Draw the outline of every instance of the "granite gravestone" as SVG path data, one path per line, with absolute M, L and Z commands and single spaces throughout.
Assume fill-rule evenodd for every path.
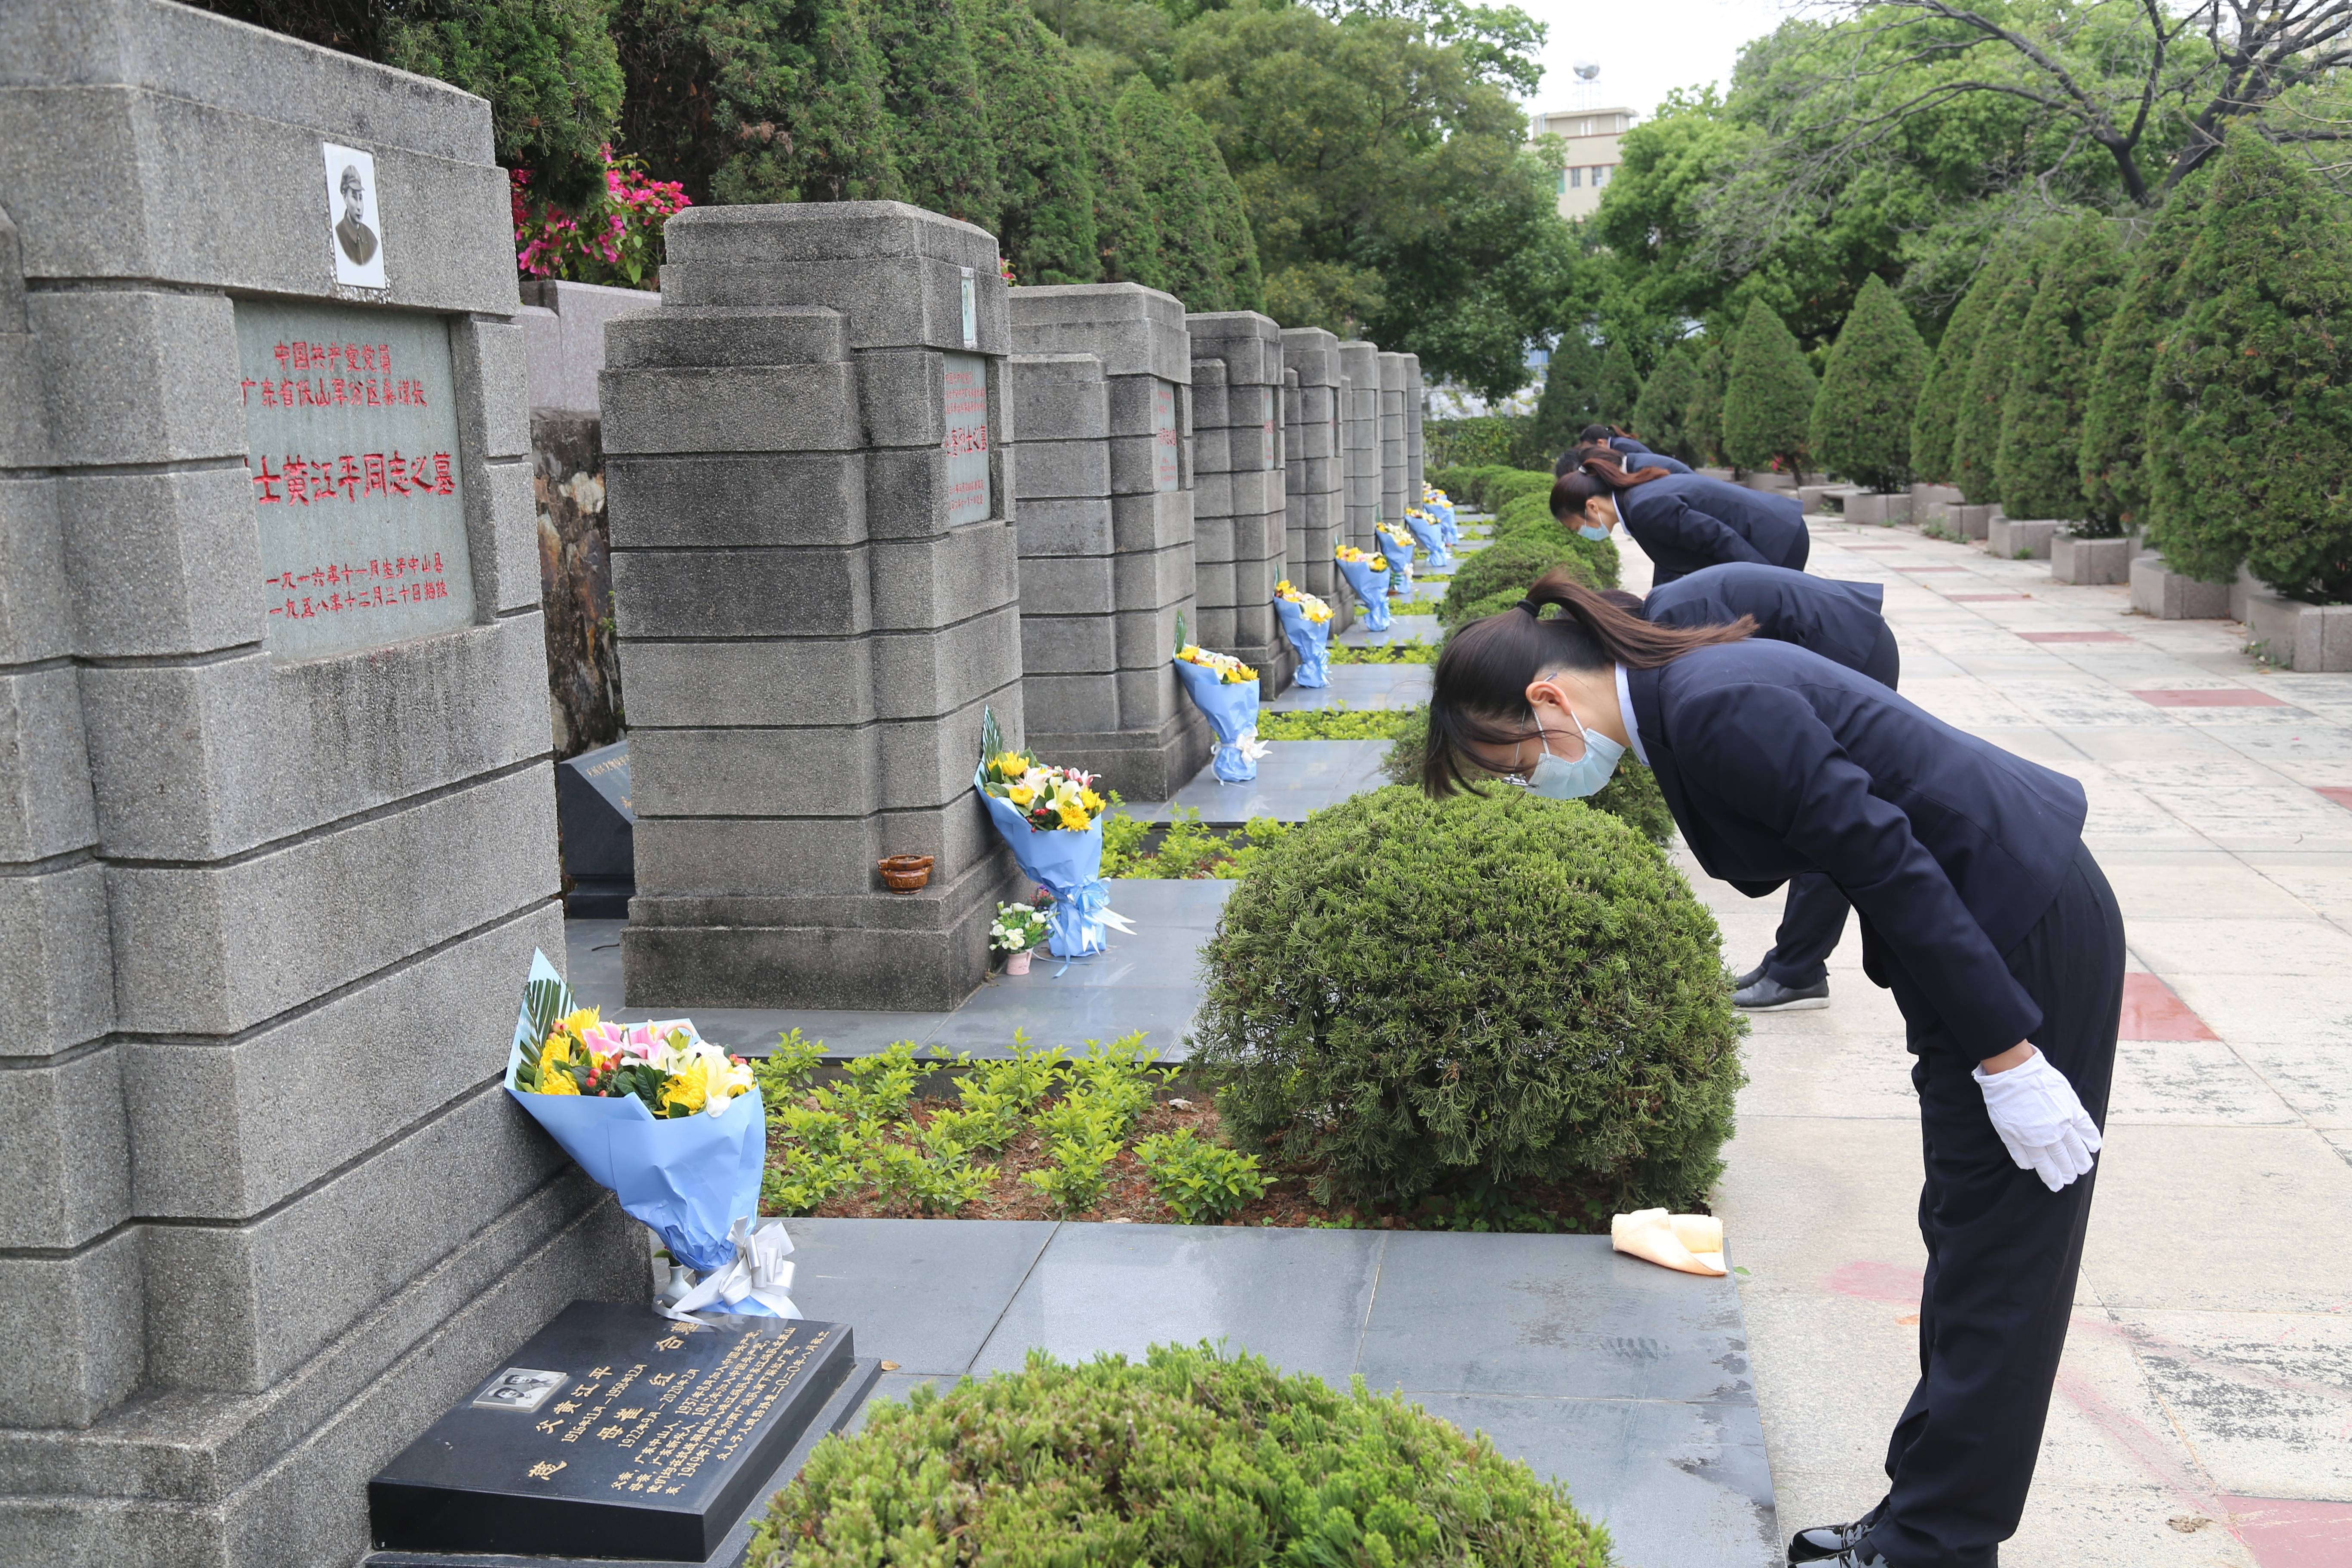
M 635 885 L 633 828 L 635 818 L 630 793 L 629 748 L 626 738 L 566 760 L 557 766 L 559 830 L 565 872 L 571 879 L 565 900 L 567 913 L 579 918 L 624 918 Z
M 40 1349 L 0 1369 L 0 1563 L 14 1568 L 312 1568 L 356 1562 L 369 1540 L 365 1481 L 430 1418 L 573 1299 L 646 1300 L 653 1287 L 645 1233 L 530 1122 L 499 1084 L 520 984 L 534 949 L 562 952 L 545 651 L 510 207 L 487 102 L 449 87 L 183 5 L 138 0 L 0 4 L 0 1055 L 9 1070 L 11 1179 L 0 1191 L 0 1309 L 39 1328 Z
M 677 1322 L 643 1307 L 578 1301 L 562 1312 L 369 1481 L 369 1507 L 376 1545 L 389 1550 L 665 1559 L 702 1563 L 713 1554 L 828 1400 L 855 1373 L 852 1330 L 845 1324 L 727 1316 L 711 1325 Z

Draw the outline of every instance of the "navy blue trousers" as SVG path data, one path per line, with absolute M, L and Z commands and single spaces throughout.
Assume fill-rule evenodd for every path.
M 1780 924 L 1773 946 L 1764 960 L 1765 975 L 1779 984 L 1795 990 L 1813 986 L 1826 980 L 1826 960 L 1840 942 L 1851 905 L 1834 883 L 1823 873 L 1804 873 L 1790 879 Z M 1890 630 L 1881 624 L 1878 643 L 1860 672 L 1892 689 L 1898 685 L 1900 651 Z
M 1891 1436 L 1885 1466 L 1891 1483 L 1866 1540 L 1895 1568 L 1997 1568 L 1999 1543 L 2014 1533 L 2024 1507 L 2070 1317 L 2096 1171 L 2053 1193 L 2011 1161 L 1992 1126 L 1972 1071 L 1978 1052 L 1957 1048 L 1937 1015 L 1895 963 L 1885 975 L 1906 1022 L 1921 1113 L 1925 1177 L 1917 1216 L 1927 1256 L 1919 1318 L 1920 1379 Z M 2003 960 L 2045 1016 L 2032 1042 L 2070 1082 L 2093 1120 L 2104 1126 L 2119 1026 L 2126 955 L 2123 921 L 2110 888 L 2088 850 L 2077 846 L 2073 866 L 2047 913 Z

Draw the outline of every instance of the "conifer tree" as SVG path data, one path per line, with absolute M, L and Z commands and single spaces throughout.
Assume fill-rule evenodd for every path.
M 1648 447 L 1694 464 L 1704 460 L 1701 447 L 1691 439 L 1687 421 L 1691 406 L 1700 392 L 1699 374 L 1685 346 L 1677 344 L 1668 350 L 1644 384 L 1633 412 L 1633 428 Z
M 2084 403 L 2124 275 L 2124 257 L 2108 221 L 2095 214 L 2079 216 L 2053 248 L 2024 322 L 2002 411 L 2001 434 L 1995 470 L 2004 506 L 2019 517 L 2074 520 L 2075 533 L 2107 538 L 2119 531 L 2114 515 L 2092 510 L 2080 483 L 2079 462 Z
M 2002 412 L 2027 315 L 2032 307 L 2044 258 L 2044 247 L 2033 240 L 2021 243 L 2007 284 L 1985 313 L 1960 396 L 1953 433 L 1951 480 L 1972 505 L 2002 502 L 1995 467 L 2000 448 Z
M 1723 395 L 1727 374 L 1726 357 L 1719 344 L 1709 342 L 1698 361 L 1696 384 L 1685 416 L 1685 429 L 1693 451 L 1689 460 L 1696 466 L 1726 467 L 1723 447 Z
M 610 23 L 626 79 L 618 143 L 644 156 L 653 177 L 681 181 L 696 204 L 904 198 L 907 194 L 891 162 L 891 126 L 881 98 L 882 65 L 867 27 L 864 0 L 617 0 Z
M 1912 423 L 1931 355 L 1907 312 L 1882 279 L 1874 274 L 1866 279 L 1829 354 L 1810 418 L 1811 459 L 1819 466 L 1875 491 L 1891 491 L 1907 485 L 1911 471 Z
M 1160 289 L 1167 287 L 1157 209 L 1140 174 L 1135 153 L 1122 132 L 1117 117 L 1115 95 L 1102 80 L 1089 76 L 1082 84 L 1077 106 L 1092 159 L 1092 178 L 1101 280 L 1135 282 Z
M 1261 267 L 1242 191 L 1229 171 L 1209 125 L 1188 109 L 1180 111 L 1190 160 L 1202 190 L 1209 218 L 1212 245 L 1227 302 L 1223 309 L 1262 310 L 1265 303 Z
M 2170 323 L 2170 297 L 2181 265 L 2201 229 L 2205 174 L 2201 171 L 2176 189 L 2147 237 L 2129 253 L 2127 277 L 2120 290 L 2116 310 L 2105 329 L 2086 398 L 2077 464 L 2086 511 L 2128 528 L 2145 525 L 2148 502 L 2144 451 L 2148 406 L 2148 385 L 2158 342 Z
M 1116 100 L 1113 118 L 1158 230 L 1160 287 L 1179 297 L 1192 312 L 1255 308 L 1263 298 L 1255 251 L 1239 193 L 1207 128 L 1193 113 L 1139 74 L 1129 80 Z
M 883 102 L 890 122 L 892 163 L 911 203 L 996 232 L 1003 200 L 971 47 L 955 0 L 866 0 L 868 25 L 884 68 Z
M 1602 418 L 1599 380 L 1603 355 L 1589 341 L 1581 325 L 1566 331 L 1550 353 L 1544 384 L 1534 416 L 1531 437 L 1549 461 L 1572 447 L 1581 427 Z
M 2345 473 L 2352 438 L 2352 234 L 2336 194 L 2252 126 L 2232 126 L 2206 192 L 2200 233 L 2180 269 L 2171 321 L 2158 345 L 2149 385 L 2147 439 L 2150 540 L 2177 568 L 2210 581 L 2227 580 L 2241 564 L 2286 596 L 2326 603 L 2352 600 L 2352 491 Z
M 1954 483 L 1954 439 L 1970 364 L 1985 320 L 2008 287 L 2018 259 L 2012 247 L 2004 245 L 1985 261 L 1950 316 L 1924 385 L 1912 426 L 1912 468 L 1922 479 L 1939 484 Z
M 1734 346 L 1724 395 L 1724 452 L 1734 467 L 1761 470 L 1778 461 L 1785 470 L 1794 471 L 1803 463 L 1811 413 L 1816 392 L 1815 379 L 1795 339 L 1775 310 L 1759 299 L 1752 302 Z
M 1598 393 L 1604 422 L 1619 426 L 1631 424 L 1643 384 L 1629 349 L 1622 342 L 1611 342 L 1602 356 L 1599 373 Z
M 988 133 L 994 147 L 1003 201 L 997 231 L 1001 250 L 1022 284 L 1094 283 L 1102 277 L 1092 172 L 1079 102 L 1081 85 L 1067 47 L 1040 22 L 1022 0 L 959 0 L 980 79 Z

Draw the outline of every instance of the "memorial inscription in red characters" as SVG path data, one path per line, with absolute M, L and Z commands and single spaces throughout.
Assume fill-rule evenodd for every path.
M 1181 456 L 1175 387 L 1171 384 L 1154 381 L 1151 389 L 1151 416 L 1154 443 L 1154 489 L 1160 491 L 1172 491 L 1181 489 Z
M 403 642 L 471 623 L 474 610 L 451 353 L 445 319 L 425 313 L 343 306 L 238 301 L 239 393 L 249 440 L 247 463 L 260 543 L 265 647 L 278 658 L 310 658 Z
M 951 527 L 985 521 L 993 515 L 991 484 L 986 361 L 977 355 L 943 354 L 943 448 L 946 455 L 947 525 Z

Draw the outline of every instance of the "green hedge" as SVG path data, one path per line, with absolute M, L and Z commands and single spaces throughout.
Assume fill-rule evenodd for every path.
M 920 1385 L 904 1402 L 877 1402 L 858 1436 L 824 1437 L 752 1537 L 745 1568 L 867 1568 L 878 1564 L 1022 1568 L 1147 1563 L 1225 1568 L 1270 1564 L 1507 1564 L 1518 1568 L 1608 1568 L 1607 1532 L 1579 1516 L 1563 1489 L 1395 1394 L 1375 1394 L 1360 1384 L 1342 1394 L 1311 1375 L 1284 1375 L 1262 1356 L 1153 1345 L 1139 1366 L 1116 1355 L 1069 1367 L 1033 1350 L 1022 1373 L 963 1380 L 946 1394 Z
M 1548 461 L 1533 439 L 1534 421 L 1527 416 L 1492 416 L 1476 417 L 1425 420 L 1423 426 L 1425 460 L 1427 467 L 1523 466 Z
M 1239 1146 L 1313 1173 L 1318 1195 L 1401 1203 L 1475 1183 L 1559 1188 L 1615 1209 L 1698 1204 L 1717 1173 L 1739 1083 L 1738 1037 L 1714 920 L 1660 852 L 1623 821 L 1581 802 L 1552 802 L 1507 786 L 1439 801 L 1392 786 L 1321 811 L 1271 848 L 1236 886 L 1202 956 L 1208 988 L 1195 1030 L 1194 1068 L 1216 1075 L 1219 1114 Z

